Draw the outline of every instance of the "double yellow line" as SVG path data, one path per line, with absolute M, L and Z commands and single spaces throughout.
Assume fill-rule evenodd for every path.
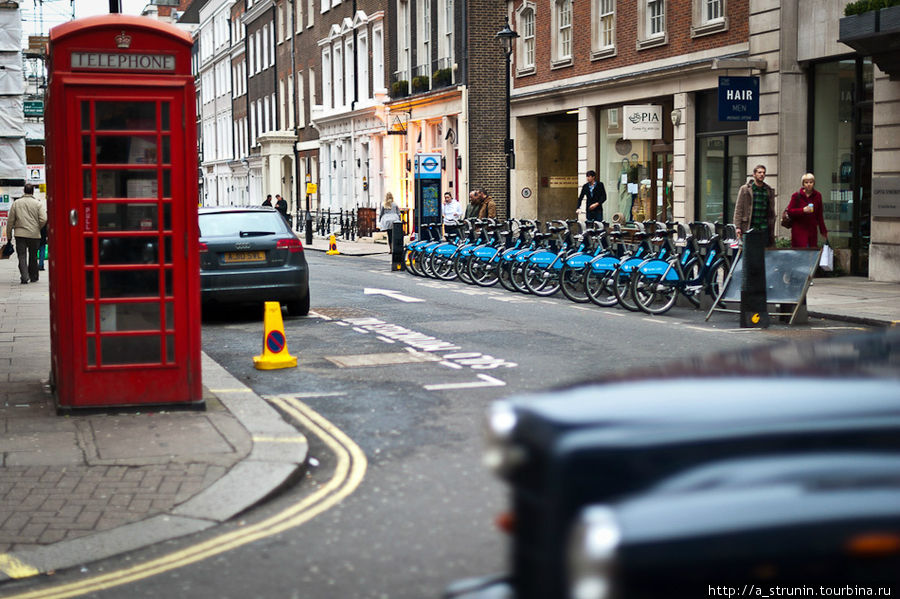
M 279 513 L 258 523 L 227 533 L 222 534 L 201 543 L 131 567 L 76 582 L 9 596 L 5 599 L 63 599 L 121 586 L 186 566 L 303 524 L 334 506 L 353 493 L 362 481 L 367 468 L 367 460 L 361 449 L 346 435 L 331 423 L 300 401 L 288 395 L 267 397 L 271 402 L 288 414 L 314 435 L 323 441 L 334 453 L 337 459 L 334 474 L 328 482 L 302 501 Z

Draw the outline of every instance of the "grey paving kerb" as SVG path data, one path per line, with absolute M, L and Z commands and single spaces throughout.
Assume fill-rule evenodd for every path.
M 307 454 L 306 439 L 265 402 L 205 355 L 202 366 L 208 409 L 202 412 L 154 410 L 57 416 L 47 383 L 50 363 L 47 277 L 34 284 L 19 285 L 15 260 L 0 260 L 0 497 L 0 581 L 75 566 L 213 527 L 255 504 L 303 470 Z M 874 283 L 857 277 L 817 279 L 809 293 L 809 314 L 874 325 L 890 325 L 900 322 L 900 284 Z M 336 261 L 364 256 L 384 263 L 385 272 L 391 271 L 387 245 L 367 241 L 337 242 L 341 255 L 327 257 Z M 307 251 L 322 252 L 328 249 L 328 239 L 317 237 Z
M 14 260 L 0 260 L 0 376 L 4 382 L 0 391 L 0 581 L 83 564 L 215 526 L 254 505 L 303 470 L 308 453 L 305 437 L 282 419 L 273 408 L 204 354 L 202 368 L 207 411 L 189 411 L 157 409 L 58 416 L 47 384 L 50 365 L 47 285 L 44 276 L 39 282 L 20 286 Z

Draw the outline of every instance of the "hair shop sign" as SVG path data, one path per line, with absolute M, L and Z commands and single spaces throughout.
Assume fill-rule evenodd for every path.
M 624 139 L 660 139 L 663 137 L 662 114 L 662 106 L 658 105 L 624 105 L 624 128 L 623 135 Z

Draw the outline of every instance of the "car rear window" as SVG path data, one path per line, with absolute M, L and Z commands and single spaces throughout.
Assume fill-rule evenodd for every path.
M 213 237 L 239 237 L 241 233 L 255 235 L 266 233 L 283 233 L 286 229 L 286 224 L 278 212 L 223 212 L 220 213 L 199 214 L 200 236 L 204 238 Z

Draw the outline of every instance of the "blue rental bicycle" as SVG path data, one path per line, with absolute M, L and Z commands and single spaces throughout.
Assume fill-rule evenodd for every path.
M 662 314 L 673 308 L 679 293 L 695 306 L 699 306 L 701 294 L 705 293 L 715 299 L 728 274 L 730 267 L 721 236 L 712 232 L 708 223 L 695 222 L 690 225 L 692 234 L 685 237 L 684 246 L 680 254 L 670 253 L 667 258 L 660 257 L 647 260 L 637 267 L 632 274 L 631 296 L 634 302 L 641 310 L 649 314 Z M 671 235 L 672 231 L 667 231 L 666 235 Z

